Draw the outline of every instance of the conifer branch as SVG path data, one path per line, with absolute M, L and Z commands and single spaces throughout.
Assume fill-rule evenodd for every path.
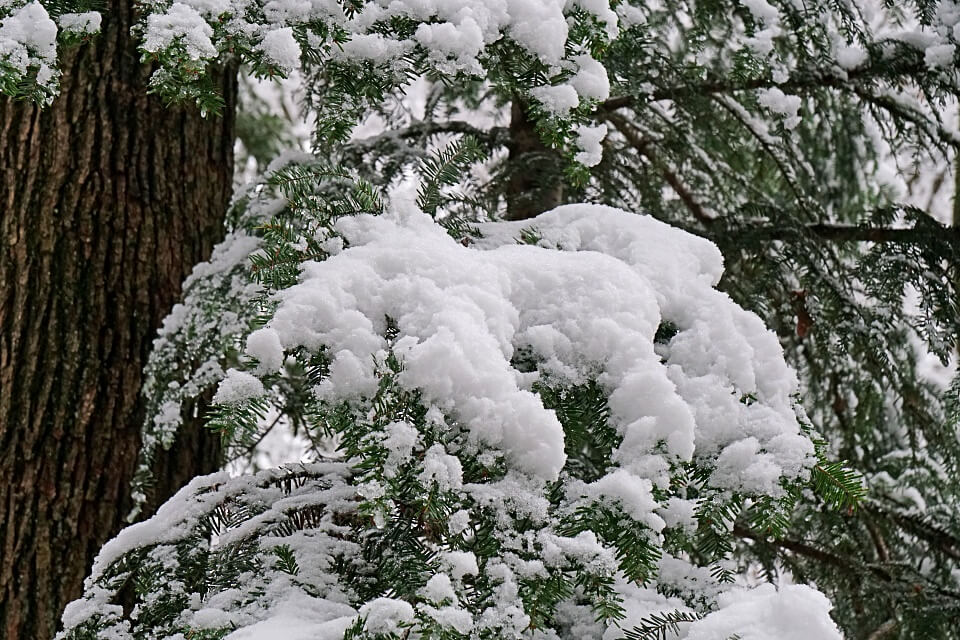
M 786 539 L 769 538 L 746 528 L 739 524 L 733 526 L 733 535 L 738 538 L 769 544 L 787 551 L 810 558 L 828 565 L 851 571 L 859 569 L 853 562 L 841 556 L 823 550 L 802 542 Z M 890 574 L 878 567 L 868 567 L 871 571 L 886 581 L 892 580 Z
M 897 619 L 891 618 L 883 623 L 868 636 L 867 640 L 881 640 L 893 636 L 896 632 L 899 626 Z
M 892 511 L 888 511 L 872 504 L 867 510 L 872 515 L 879 516 L 894 522 L 912 534 L 926 541 L 946 555 L 954 560 L 960 561 L 960 539 L 949 533 L 929 524 L 918 518 Z
M 656 155 L 648 141 L 639 135 L 637 131 L 630 126 L 625 119 L 614 113 L 607 113 L 606 118 L 624 137 L 635 150 L 650 161 L 653 166 L 659 171 L 664 179 L 670 186 L 693 216 L 700 222 L 706 224 L 712 223 L 714 219 L 693 196 L 674 171 L 658 160 Z
M 618 96 L 607 100 L 598 105 L 598 111 L 604 113 L 637 106 L 641 103 L 664 100 L 677 101 L 686 98 L 738 93 L 771 88 L 778 88 L 786 93 L 806 91 L 825 88 L 840 89 L 848 89 L 858 84 L 865 84 L 875 80 L 892 76 L 888 64 L 872 64 L 848 72 L 843 76 L 821 70 L 814 70 L 797 74 L 784 82 L 779 83 L 767 76 L 736 82 L 725 80 L 713 80 L 696 84 L 692 83 L 658 88 L 643 96 Z M 929 71 L 921 58 L 900 68 L 896 76 L 903 77 L 914 77 Z
M 850 225 L 826 223 L 819 223 L 803 226 L 802 230 L 823 240 L 843 242 L 899 243 L 906 244 L 928 244 L 932 235 L 951 238 L 953 242 L 960 243 L 960 228 L 942 225 L 931 220 L 931 224 L 938 225 L 934 229 L 881 227 L 865 225 Z M 770 225 L 766 226 L 743 228 L 744 232 L 756 238 L 771 241 L 785 241 L 796 237 L 798 229 Z
M 644 618 L 632 629 L 624 632 L 624 640 L 666 640 L 669 634 L 679 634 L 679 624 L 696 622 L 703 617 L 695 612 L 675 611 L 655 613 Z

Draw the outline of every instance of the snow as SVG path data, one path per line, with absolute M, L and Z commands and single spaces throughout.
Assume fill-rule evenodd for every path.
M 780 16 L 778 10 L 765 0 L 741 0 L 741 3 L 746 6 L 756 20 L 765 25 L 773 25 L 778 23 Z
M 530 294 L 547 290 L 564 302 L 553 311 L 565 320 L 545 332 L 543 321 L 531 322 L 536 338 L 520 342 L 534 348 L 555 376 L 588 362 L 607 362 L 600 380 L 608 387 L 611 414 L 624 438 L 614 456 L 626 468 L 663 486 L 669 458 L 687 460 L 698 451 L 711 455 L 744 438 L 754 437 L 776 459 L 776 466 L 792 476 L 811 464 L 813 449 L 808 439 L 800 434 L 790 397 L 797 387 L 796 375 L 784 362 L 778 339 L 754 316 L 736 307 L 727 296 L 712 289 L 722 273 L 722 258 L 711 242 L 679 232 L 650 218 L 599 206 L 568 205 L 539 216 L 533 224 L 543 245 L 563 247 L 567 251 L 602 252 L 620 261 L 613 264 L 601 260 L 583 270 L 602 275 L 596 281 L 584 280 L 582 290 L 574 286 L 575 277 L 561 271 L 555 281 L 544 276 Z M 731 488 L 769 489 L 769 479 L 754 467 L 746 484 L 737 475 L 753 462 L 745 459 L 716 477 Z M 662 351 L 667 363 L 663 368 L 649 341 L 662 318 L 677 324 L 678 333 Z M 518 238 L 524 223 L 503 223 L 481 227 L 492 234 L 491 245 L 505 235 Z M 759 403 L 741 402 L 743 394 L 755 394 Z M 652 452 L 664 445 L 667 458 Z M 785 433 L 793 439 L 775 440 Z
M 57 26 L 40 2 L 32 2 L 14 10 L 0 21 L 0 61 L 14 69 L 17 73 L 24 74 L 33 66 L 37 66 L 37 84 L 45 88 L 52 88 L 58 75 L 56 69 L 57 47 L 56 49 Z
M 579 105 L 579 98 L 576 90 L 573 86 L 566 84 L 553 86 L 549 85 L 533 88 L 530 93 L 540 104 L 545 110 L 554 115 L 562 117 L 568 115 L 570 111 Z
M 758 92 L 758 103 L 763 107 L 784 117 L 784 127 L 787 129 L 794 129 L 800 121 L 800 116 L 797 114 L 801 106 L 801 100 L 798 96 L 786 95 L 782 90 L 775 88 L 763 89 Z
M 182 46 L 188 57 L 193 60 L 211 59 L 217 55 L 217 50 L 211 40 L 213 29 L 196 9 L 180 2 L 174 2 L 165 14 L 154 13 L 148 14 L 143 46 L 144 51 L 155 53 L 168 49 L 176 44 Z
M 353 625 L 356 620 L 355 612 L 349 607 L 307 597 L 302 595 L 287 598 L 275 604 L 269 618 L 239 629 L 227 635 L 225 640 L 319 640 L 342 640 L 345 631 Z M 224 625 L 201 625 L 211 628 Z
M 546 62 L 558 63 L 564 56 L 564 48 L 568 33 L 568 26 L 563 11 L 566 0 L 507 0 L 508 30 L 510 37 Z
M 955 56 L 956 48 L 954 44 L 947 43 L 926 47 L 924 59 L 926 65 L 931 68 L 946 68 L 953 65 Z
M 99 12 L 93 11 L 81 13 L 65 13 L 60 15 L 58 22 L 61 28 L 65 31 L 77 34 L 92 34 L 97 32 L 101 29 L 102 16 Z
M 286 27 L 269 31 L 264 37 L 259 47 L 268 61 L 274 64 L 284 72 L 288 74 L 299 68 L 301 52 L 300 47 L 294 37 L 292 28 Z
M 594 15 L 600 22 L 604 24 L 607 36 L 612 39 L 616 38 L 619 34 L 619 19 L 617 13 L 611 8 L 609 0 L 576 0 L 575 3 L 568 2 L 568 7 L 572 4 L 576 4 L 585 11 Z M 628 5 L 626 3 L 621 3 L 620 6 Z
M 284 361 L 283 349 L 277 332 L 269 328 L 262 328 L 253 332 L 247 337 L 245 353 L 259 361 L 257 372 L 262 374 L 275 372 L 280 369 Z
M 606 70 L 602 63 L 586 55 L 580 55 L 573 58 L 578 68 L 577 72 L 570 78 L 569 82 L 580 96 L 589 100 L 606 100 L 610 94 L 610 85 Z
M 231 7 L 230 0 L 184 0 L 183 3 L 195 9 L 205 18 L 219 18 L 222 14 L 230 12 Z
M 470 513 L 464 510 L 459 510 L 451 515 L 448 521 L 448 527 L 452 534 L 459 534 L 465 531 L 469 527 L 470 517 Z
M 419 433 L 415 427 L 405 422 L 392 422 L 384 428 L 386 436 L 383 444 L 389 452 L 385 465 L 385 470 L 388 477 L 394 474 L 397 466 L 404 462 L 412 455 L 414 448 L 420 440 Z
M 472 552 L 451 550 L 443 553 L 440 558 L 442 566 L 445 566 L 454 580 L 461 580 L 466 576 L 474 576 L 480 574 L 476 557 Z M 451 516 L 450 524 L 451 530 L 455 527 Z M 458 530 L 461 531 L 467 527 L 463 527 Z
M 658 532 L 664 528 L 665 522 L 660 516 L 653 512 L 659 507 L 652 495 L 652 483 L 647 479 L 639 477 L 624 469 L 618 469 L 604 476 L 592 484 L 580 486 L 574 484 L 567 490 L 600 501 L 610 501 L 620 504 L 626 513 L 636 520 L 645 524 L 651 529 Z
M 777 589 L 774 585 L 765 584 L 751 590 L 734 590 L 721 595 L 719 599 L 720 609 L 691 625 L 685 640 L 726 640 L 734 635 L 744 640 L 768 640 L 773 637 L 779 640 L 842 640 L 842 636 L 829 615 L 831 605 L 823 594 L 805 585 L 787 585 Z
M 408 625 L 413 622 L 415 614 L 413 607 L 406 601 L 389 598 L 377 598 L 360 607 L 359 612 L 360 616 L 365 619 L 365 630 L 372 634 L 382 634 L 401 633 L 404 625 Z
M 866 51 L 857 46 L 841 46 L 836 49 L 834 54 L 838 65 L 843 69 L 849 71 L 861 66 L 867 61 L 868 55 Z
M 484 35 L 476 21 L 471 18 L 466 18 L 457 26 L 450 23 L 432 24 L 421 24 L 417 29 L 414 38 L 420 45 L 429 50 L 440 68 L 450 74 L 462 70 L 472 73 L 481 73 L 481 68 L 475 62 L 484 46 Z M 457 64 L 446 65 L 442 62 L 451 57 Z
M 778 588 L 771 584 L 763 584 L 753 589 L 737 587 L 721 593 L 717 599 L 718 608 L 697 621 L 678 623 L 679 635 L 670 633 L 666 637 L 672 640 L 728 640 L 732 637 L 749 640 L 842 640 L 842 636 L 830 616 L 831 603 L 823 594 L 806 585 L 785 585 Z M 622 636 L 622 629 L 629 629 L 652 614 L 678 611 L 689 613 L 690 609 L 679 598 L 668 598 L 651 589 L 622 583 L 618 588 L 625 597 L 626 619 L 620 623 L 620 627 L 610 627 L 603 636 L 603 640 L 614 640 Z
M 333 59 L 360 60 L 368 60 L 380 63 L 384 63 L 397 58 L 404 54 L 409 48 L 408 44 L 390 39 L 378 33 L 371 34 L 356 34 L 347 42 L 343 43 L 333 55 Z
M 777 484 L 781 474 L 781 468 L 777 465 L 775 457 L 761 452 L 760 444 L 756 438 L 751 437 L 732 443 L 724 448 L 717 460 L 716 467 L 712 477 L 714 483 L 721 486 L 741 487 L 763 493 L 772 494 L 777 493 Z
M 421 589 L 420 594 L 428 600 L 437 603 L 447 600 L 456 602 L 457 596 L 450 577 L 444 573 L 437 573 L 430 578 L 425 586 Z
M 198 264 L 194 267 L 183 286 L 185 290 L 195 282 L 215 275 L 222 274 L 246 262 L 251 254 L 260 244 L 261 240 L 257 237 L 237 232 L 227 233 L 225 240 L 215 247 L 209 260 Z M 164 328 L 167 333 L 174 331 L 177 325 L 175 324 Z
M 601 143 L 607 134 L 607 126 L 602 124 L 596 126 L 578 125 L 577 130 L 578 137 L 577 146 L 582 150 L 575 155 L 575 160 L 588 167 L 596 166 L 601 161 L 603 151 Z
M 264 395 L 264 386 L 258 378 L 244 371 L 231 368 L 227 370 L 226 375 L 219 385 L 217 391 L 212 400 L 214 404 L 233 404 Z
M 41 60 L 51 64 L 56 61 L 56 42 L 57 28 L 55 23 L 51 20 L 44 7 L 38 2 L 31 2 L 16 10 L 0 22 L 0 53 L 8 53 L 7 47 L 22 47 Z
M 426 451 L 423 463 L 424 468 L 419 480 L 427 487 L 434 485 L 443 490 L 459 489 L 463 486 L 462 465 L 458 458 L 447 454 L 442 444 L 435 444 Z

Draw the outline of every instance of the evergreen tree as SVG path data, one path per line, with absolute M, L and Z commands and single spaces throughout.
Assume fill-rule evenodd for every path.
M 783 570 L 831 595 L 835 617 L 851 637 L 956 637 L 957 472 L 957 383 L 946 393 L 917 374 L 917 344 L 946 359 L 957 342 L 957 232 L 900 203 L 877 167 L 891 153 L 947 154 L 959 140 L 943 113 L 957 91 L 955 3 L 631 2 L 229 2 L 151 3 L 142 23 L 142 51 L 158 64 L 153 90 L 215 113 L 221 104 L 205 69 L 224 55 L 238 56 L 260 76 L 302 71 L 315 126 L 315 157 L 287 158 L 235 201 L 227 242 L 187 280 L 185 300 L 166 323 L 147 370 L 149 415 L 138 487 L 149 481 L 150 456 L 177 431 L 186 402 L 216 388 L 219 407 L 208 419 L 234 455 L 243 455 L 280 416 L 313 438 L 317 463 L 240 479 L 200 478 L 151 521 L 131 529 L 104 549 L 84 598 L 66 612 L 67 636 L 254 637 L 304 625 L 317 637 L 792 637 L 834 637 L 821 595 L 804 586 L 739 590 L 728 585 L 742 568 L 757 566 L 774 583 Z M 751 316 L 715 293 L 720 254 L 679 232 L 599 206 L 641 211 L 714 241 L 727 261 L 721 288 L 777 331 L 785 356 L 801 375 L 797 406 L 779 351 Z M 402 93 L 414 78 L 428 89 L 423 109 L 404 108 Z M 352 139 L 355 123 L 371 117 L 383 133 Z M 650 314 L 642 330 L 624 322 L 625 301 L 635 317 Z M 636 380 L 625 374 L 624 359 L 650 370 Z M 595 206 L 553 209 L 558 204 L 583 201 Z

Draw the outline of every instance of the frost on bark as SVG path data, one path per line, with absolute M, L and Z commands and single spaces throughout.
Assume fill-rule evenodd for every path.
M 214 75 L 228 104 L 222 117 L 203 119 L 195 108 L 171 108 L 147 93 L 148 67 L 141 65 L 130 28 L 135 18 L 130 0 L 114 0 L 104 7 L 103 31 L 88 44 L 62 52 L 62 94 L 46 109 L 27 102 L 0 101 L 0 471 L 0 636 L 7 640 L 46 639 L 54 634 L 62 606 L 81 593 L 82 581 L 98 548 L 121 527 L 128 505 L 129 484 L 136 460 L 143 414 L 139 394 L 142 367 L 159 323 L 177 298 L 182 280 L 196 262 L 206 258 L 220 234 L 231 191 L 235 80 L 232 71 Z M 208 471 L 216 463 L 214 438 L 195 427 L 184 429 L 181 439 L 158 466 L 156 491 L 160 502 L 196 473 Z

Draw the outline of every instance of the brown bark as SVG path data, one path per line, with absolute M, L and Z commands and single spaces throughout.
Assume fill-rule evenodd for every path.
M 563 199 L 563 187 L 559 156 L 544 144 L 527 114 L 524 106 L 520 100 L 516 99 L 512 102 L 508 149 L 509 175 L 506 188 L 507 211 L 505 220 L 522 220 L 532 218 L 561 204 Z
M 80 594 L 83 579 L 98 548 L 123 525 L 143 414 L 139 396 L 142 367 L 159 323 L 178 296 L 182 280 L 196 262 L 206 257 L 220 232 L 231 189 L 235 79 L 232 71 L 217 74 L 227 105 L 222 118 L 202 119 L 195 108 L 169 108 L 146 93 L 149 70 L 141 66 L 130 31 L 133 21 L 131 0 L 112 0 L 105 5 L 103 32 L 90 44 L 71 49 L 62 55 L 63 85 L 60 97 L 48 108 L 0 100 L 0 474 L 0 638 L 7 640 L 46 639 L 54 635 L 63 605 Z M 214 461 L 209 435 L 188 430 L 188 440 L 161 464 L 162 492 L 169 492 Z

